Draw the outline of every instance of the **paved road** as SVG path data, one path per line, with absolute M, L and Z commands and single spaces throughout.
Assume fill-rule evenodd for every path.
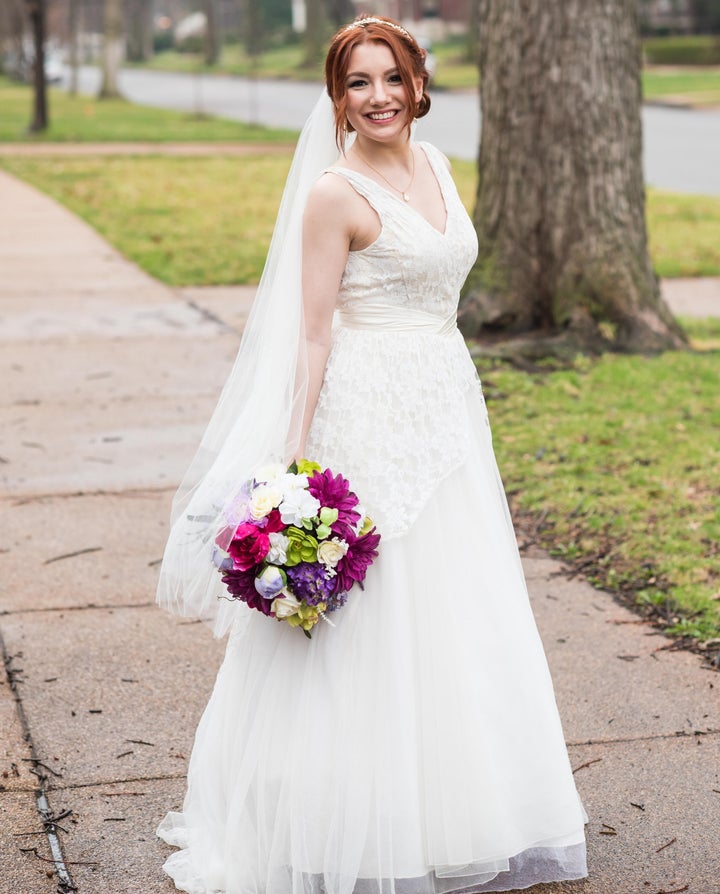
M 273 81 L 251 81 L 243 78 L 163 73 L 129 69 L 122 72 L 120 82 L 122 91 L 132 101 L 150 106 L 190 110 L 197 109 L 232 119 L 299 129 L 319 94 L 319 85 Z M 644 163 L 646 179 L 651 186 L 690 193 L 720 196 L 720 112 L 650 107 L 644 107 L 643 114 L 645 140 Z M 480 116 L 477 94 L 470 93 L 434 93 L 433 112 L 418 125 L 418 137 L 430 140 L 447 154 L 459 158 L 474 159 L 479 138 Z M 96 93 L 99 83 L 99 71 L 90 67 L 81 69 L 80 87 L 84 92 Z

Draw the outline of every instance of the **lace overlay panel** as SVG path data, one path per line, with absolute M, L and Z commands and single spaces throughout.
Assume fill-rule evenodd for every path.
M 384 538 L 399 536 L 409 529 L 437 484 L 467 459 L 471 444 L 470 405 L 484 413 L 484 406 L 476 400 L 469 405 L 467 397 L 471 389 L 481 396 L 480 384 L 463 340 L 457 329 L 446 335 L 412 331 L 411 313 L 418 310 L 438 317 L 439 324 L 457 311 L 459 291 L 477 254 L 476 233 L 463 207 L 441 154 L 429 144 L 421 144 L 438 182 L 447 213 L 444 234 L 437 230 L 418 212 L 367 177 L 342 167 L 330 170 L 348 181 L 377 213 L 383 229 L 375 242 L 363 250 L 350 253 L 343 276 L 337 304 L 344 317 L 378 306 L 398 309 L 397 321 L 405 308 L 408 312 L 408 331 L 385 331 L 382 326 L 357 329 L 336 325 L 321 391 L 305 449 L 308 455 L 347 475 Z

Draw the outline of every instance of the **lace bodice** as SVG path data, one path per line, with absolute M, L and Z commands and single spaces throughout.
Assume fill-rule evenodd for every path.
M 349 309 L 379 302 L 400 307 L 410 307 L 445 316 L 456 312 L 460 290 L 477 254 L 476 234 L 461 202 L 443 157 L 435 147 L 420 142 L 440 186 L 446 209 L 445 232 L 441 233 L 417 211 L 371 179 L 346 168 L 331 168 L 332 172 L 345 178 L 371 205 L 380 219 L 382 230 L 376 241 L 363 250 L 351 252 L 343 275 L 338 301 L 339 309 Z
M 437 484 L 467 459 L 472 439 L 468 392 L 481 395 L 476 370 L 454 321 L 461 287 L 477 253 L 477 238 L 440 152 L 426 143 L 421 145 L 437 178 L 446 208 L 445 231 L 441 233 L 416 211 L 370 178 L 345 168 L 331 169 L 334 174 L 344 177 L 377 213 L 383 230 L 368 248 L 350 253 L 341 282 L 331 350 L 306 447 L 307 455 L 347 475 L 384 538 L 399 536 L 409 529 Z

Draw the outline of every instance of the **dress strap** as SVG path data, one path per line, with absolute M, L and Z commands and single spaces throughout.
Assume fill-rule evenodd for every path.
M 385 224 L 386 214 L 396 205 L 396 199 L 385 189 L 370 178 L 348 168 L 340 167 L 329 167 L 322 173 L 331 173 L 342 177 L 361 195 L 376 212 L 380 218 L 381 223 Z

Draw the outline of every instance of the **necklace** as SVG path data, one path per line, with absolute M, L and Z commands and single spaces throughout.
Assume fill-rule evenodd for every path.
M 356 144 L 355 149 L 364 164 L 372 170 L 386 182 L 392 189 L 400 194 L 405 202 L 409 202 L 411 198 L 410 191 L 414 180 L 415 168 L 414 154 L 411 149 L 412 172 L 409 182 L 404 190 L 397 187 L 392 183 L 377 169 L 368 161 L 364 154 Z

